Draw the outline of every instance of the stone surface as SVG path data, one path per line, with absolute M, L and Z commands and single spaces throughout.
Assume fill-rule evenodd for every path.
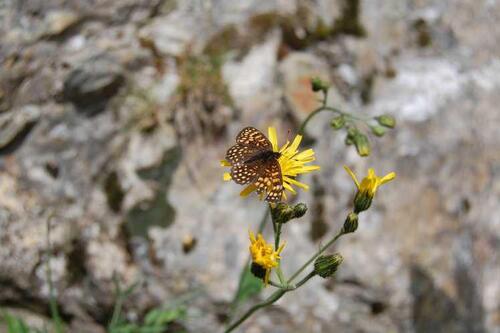
M 341 166 L 347 164 L 360 176 L 371 166 L 380 174 L 397 171 L 396 180 L 380 189 L 370 210 L 360 216 L 359 231 L 340 240 L 332 251 L 340 252 L 345 259 L 334 280 L 316 279 L 251 318 L 239 332 L 500 332 L 500 246 L 500 215 L 499 94 L 500 88 L 499 33 L 500 5 L 499 1 L 398 0 L 322 1 L 189 1 L 107 0 L 94 2 L 49 0 L 45 1 L 0 1 L 0 224 L 0 306 L 41 328 L 47 322 L 49 285 L 46 272 L 48 259 L 60 308 L 71 332 L 103 332 L 113 305 L 113 275 L 125 285 L 142 282 L 123 305 L 128 319 L 137 320 L 149 309 L 187 297 L 189 317 L 181 322 L 191 332 L 219 332 L 238 283 L 239 274 L 248 254 L 248 230 L 255 230 L 267 207 L 255 197 L 240 199 L 241 186 L 223 181 L 219 161 L 242 126 L 277 126 L 280 144 L 292 138 L 303 119 L 316 107 L 319 95 L 309 91 L 309 76 L 319 76 L 330 83 L 329 104 L 355 113 L 374 115 L 389 113 L 397 119 L 398 127 L 381 138 L 373 138 L 371 157 L 360 158 L 329 125 L 332 114 L 323 112 L 307 126 L 322 171 L 300 178 L 312 188 L 291 199 L 308 203 L 309 214 L 287 225 L 281 237 L 288 242 L 282 254 L 284 273 L 289 274 L 337 231 L 349 210 L 355 186 Z M 269 240 L 273 229 L 268 225 L 263 233 Z M 187 251 L 186 240 L 197 244 Z M 268 287 L 259 298 L 271 293 Z
M 120 67 L 114 60 L 103 57 L 94 57 L 89 59 L 79 67 L 74 69 L 65 80 L 63 92 L 65 99 L 72 102 L 80 112 L 90 115 L 94 115 L 104 110 L 110 98 L 116 94 L 124 81 L 124 76 Z

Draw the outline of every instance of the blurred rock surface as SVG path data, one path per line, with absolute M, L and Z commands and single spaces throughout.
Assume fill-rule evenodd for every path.
M 51 0 L 47 1 L 8 1 L 0 4 L 0 277 L 0 306 L 15 310 L 40 328 L 47 321 L 48 283 L 44 270 L 47 259 L 47 225 L 50 221 L 53 277 L 63 314 L 75 332 L 96 332 L 104 326 L 113 304 L 113 273 L 117 273 L 125 284 L 144 282 L 124 305 L 131 318 L 142 315 L 148 308 L 198 290 L 185 325 L 192 332 L 215 332 L 221 329 L 226 305 L 231 301 L 248 248 L 247 229 L 255 229 L 266 207 L 254 198 L 240 199 L 238 185 L 223 182 L 219 161 L 241 127 L 253 125 L 263 130 L 270 124 L 278 126 L 280 143 L 290 138 L 303 118 L 315 107 L 317 96 L 308 90 L 308 76 L 320 76 L 332 84 L 329 101 L 334 106 L 370 114 L 390 113 L 398 119 L 397 130 L 374 142 L 372 155 L 362 160 L 328 124 L 329 114 L 316 118 L 307 132 L 316 139 L 315 148 L 321 172 L 303 179 L 314 188 L 297 199 L 314 207 L 320 202 L 324 211 L 287 225 L 283 262 L 287 273 L 300 265 L 328 235 L 313 242 L 308 235 L 319 218 L 330 234 L 342 225 L 354 187 L 341 165 L 348 164 L 361 174 L 371 165 L 381 174 L 396 170 L 398 179 L 380 191 L 372 209 L 360 217 L 360 230 L 342 240 L 336 248 L 346 258 L 334 281 L 316 280 L 247 321 L 240 332 L 446 332 L 500 332 L 500 212 L 499 93 L 500 89 L 499 2 L 487 0 L 458 2 L 449 0 L 269 1 L 110 1 Z M 191 252 L 183 250 L 186 234 L 197 241 Z

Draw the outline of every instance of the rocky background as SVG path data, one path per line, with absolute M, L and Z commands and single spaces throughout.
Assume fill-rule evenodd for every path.
M 48 283 L 44 268 L 47 258 L 47 225 L 50 220 L 51 268 L 62 316 L 73 332 L 103 332 L 113 307 L 113 273 L 126 285 L 139 280 L 143 283 L 125 303 L 128 319 L 140 318 L 146 310 L 196 291 L 190 302 L 187 319 L 180 324 L 190 332 L 219 332 L 236 288 L 239 273 L 248 254 L 247 229 L 255 229 L 266 207 L 254 197 L 241 200 L 238 185 L 223 182 L 219 162 L 239 129 L 250 124 L 264 130 L 271 124 L 278 127 L 281 143 L 296 132 L 298 123 L 317 105 L 317 97 L 309 89 L 309 76 L 319 76 L 332 83 L 329 100 L 335 107 L 371 115 L 390 113 L 398 119 L 397 129 L 374 141 L 370 158 L 360 158 L 352 147 L 345 147 L 343 135 L 329 128 L 330 114 L 318 115 L 308 128 L 322 171 L 301 179 L 313 186 L 294 200 L 308 203 L 311 212 L 285 229 L 284 238 L 289 242 L 283 253 L 285 272 L 291 272 L 341 225 L 355 189 L 341 165 L 348 164 L 361 174 L 372 165 L 381 175 L 396 170 L 398 179 L 380 190 L 373 208 L 362 216 L 359 231 L 342 239 L 335 248 L 346 258 L 334 281 L 316 279 L 249 320 L 239 332 L 500 332 L 500 44 L 500 0 L 271 0 L 267 1 L 199 0 L 2 0 L 0 8 L 0 307 L 23 317 L 36 327 L 48 320 Z M 191 238 L 196 242 L 192 249 L 185 245 Z

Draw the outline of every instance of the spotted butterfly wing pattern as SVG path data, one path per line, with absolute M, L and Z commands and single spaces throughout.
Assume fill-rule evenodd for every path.
M 276 157 L 272 156 L 272 145 L 268 138 L 260 131 L 252 127 L 245 127 L 236 137 L 236 144 L 229 149 L 226 154 L 226 160 L 232 164 L 231 172 L 231 176 L 234 181 L 240 185 L 253 184 L 258 194 L 267 193 L 265 199 L 267 202 L 277 202 L 281 200 L 283 193 L 283 183 L 280 165 Z
M 241 145 L 250 146 L 260 149 L 272 150 L 272 145 L 268 138 L 260 131 L 253 127 L 247 127 L 240 131 L 236 138 L 236 142 Z
M 239 144 L 237 144 L 233 146 L 227 151 L 225 159 L 230 162 L 233 166 L 236 165 L 243 163 L 246 160 L 253 156 L 258 150 L 258 148 L 247 145 Z
M 282 179 L 281 168 L 277 159 L 272 160 L 268 161 L 262 166 L 260 171 L 258 175 L 255 180 L 254 184 L 256 188 L 257 193 L 267 193 L 265 200 L 269 202 L 279 202 L 282 198 L 284 188 Z
M 259 172 L 260 167 L 257 163 L 249 164 L 244 163 L 240 163 L 232 166 L 231 171 L 231 177 L 237 184 L 244 185 L 248 184 L 254 181 Z

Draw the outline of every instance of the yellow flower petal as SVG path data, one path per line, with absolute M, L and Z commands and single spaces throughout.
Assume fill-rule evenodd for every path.
M 356 176 L 353 172 L 348 166 L 344 165 L 344 168 L 346 171 L 351 177 L 355 183 L 357 188 L 358 188 L 359 191 L 360 185 Z
M 223 180 L 226 181 L 230 181 L 232 178 L 230 174 L 231 173 L 225 172 L 223 175 Z
M 265 270 L 264 283 L 267 285 L 269 278 L 270 273 L 273 268 L 277 267 L 281 258 L 280 255 L 285 245 L 284 243 L 280 245 L 278 249 L 274 250 L 272 243 L 267 243 L 259 232 L 256 239 L 252 232 L 249 232 L 250 243 L 249 249 L 253 263 L 259 266 Z
M 383 177 L 377 176 L 373 168 L 369 168 L 367 176 L 363 178 L 360 185 L 354 173 L 347 166 L 343 166 L 346 170 L 353 179 L 357 186 L 359 192 L 365 193 L 372 197 L 374 196 L 378 188 L 382 185 L 392 180 L 396 177 L 396 173 L 392 172 Z
M 289 191 L 293 194 L 294 194 L 294 195 L 298 193 L 295 190 L 289 183 L 285 182 L 284 183 L 283 185 L 285 189 Z
M 304 190 L 308 190 L 309 188 L 309 186 L 294 179 L 289 177 L 283 177 L 284 182 L 295 185 L 304 189 Z
M 242 197 L 246 197 L 247 196 L 251 193 L 256 190 L 256 186 L 252 184 L 250 184 L 244 189 L 240 192 L 240 196 Z
M 291 145 L 289 149 L 295 153 L 297 150 L 299 145 L 302 140 L 302 136 L 301 135 L 297 135 Z
M 226 167 L 230 167 L 231 165 L 231 163 L 225 160 L 221 160 L 220 163 L 221 166 Z
M 268 130 L 269 141 L 270 141 L 272 145 L 273 151 L 277 152 L 279 150 L 278 145 L 278 143 L 276 129 L 275 127 L 269 127 Z
M 380 183 L 381 185 L 386 183 L 394 179 L 395 179 L 396 175 L 396 173 L 394 172 L 392 172 L 390 173 L 385 176 L 381 178 Z

